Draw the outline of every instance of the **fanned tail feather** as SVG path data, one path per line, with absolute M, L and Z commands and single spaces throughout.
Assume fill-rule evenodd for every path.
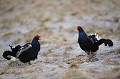
M 113 46 L 113 42 L 109 39 L 101 39 L 96 43 L 98 46 L 104 43 L 106 47 L 107 46 Z
M 106 47 L 107 46 L 113 46 L 113 42 L 109 39 L 106 39 L 104 43 Z

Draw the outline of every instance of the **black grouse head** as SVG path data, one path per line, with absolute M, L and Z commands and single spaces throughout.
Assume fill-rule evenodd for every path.
M 82 30 L 81 26 L 77 26 L 77 30 L 80 31 Z
M 40 37 L 37 33 L 34 38 L 37 38 L 35 39 L 40 40 Z

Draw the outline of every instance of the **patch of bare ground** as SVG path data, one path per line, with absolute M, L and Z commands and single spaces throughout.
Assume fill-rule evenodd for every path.
M 66 72 L 62 77 L 62 78 L 59 79 L 88 79 L 88 76 L 87 78 L 88 74 L 85 75 L 82 71 L 82 70 L 73 69 L 69 68 Z M 86 77 L 86 75 L 87 75 L 87 76 Z
M 100 78 L 98 79 L 119 79 L 120 77 L 120 68 L 118 67 L 115 68 L 108 72 L 108 71 L 101 72 L 100 74 Z

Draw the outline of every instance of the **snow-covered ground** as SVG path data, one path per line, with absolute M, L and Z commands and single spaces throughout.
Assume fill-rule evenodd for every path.
M 120 0 L 0 0 L 0 56 L 0 79 L 120 79 L 120 8 Z M 31 41 L 35 34 L 40 34 L 41 38 L 41 50 L 39 53 L 38 58 L 37 60 L 32 62 L 32 65 L 24 64 L 19 61 L 12 64 L 8 61 L 2 57 L 2 53 L 6 50 L 10 50 L 9 45 L 8 47 L 9 44 L 14 45 L 20 44 L 22 45 L 26 43 Z M 113 40 L 115 46 L 111 47 L 106 47 L 103 45 L 101 45 L 99 50 L 96 53 L 96 57 L 99 61 L 89 62 L 87 56 L 85 52 L 81 50 L 77 42 L 78 36 L 78 32 L 76 28 L 77 25 L 81 25 L 83 28 L 87 33 L 88 34 L 95 33 L 99 34 L 101 38 L 107 38 Z

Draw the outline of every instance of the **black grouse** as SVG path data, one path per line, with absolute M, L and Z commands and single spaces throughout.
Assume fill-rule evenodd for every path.
M 9 45 L 11 47 L 11 51 L 6 51 L 3 53 L 3 57 L 8 60 L 12 59 L 11 58 L 11 56 L 12 56 L 19 59 L 21 62 L 25 63 L 29 62 L 27 63 L 31 64 L 30 61 L 37 59 L 38 52 L 40 51 L 40 45 L 39 41 L 38 41 L 40 36 L 38 34 L 33 38 L 31 43 L 27 43 L 24 45 L 23 46 L 19 45 L 18 45 L 14 47 Z
M 113 46 L 113 42 L 109 39 L 97 39 L 96 35 L 92 35 L 88 36 L 84 31 L 81 26 L 77 26 L 77 30 L 79 31 L 78 41 L 79 45 L 83 51 L 85 51 L 88 55 L 92 54 L 92 55 L 96 54 L 93 52 L 96 52 L 99 48 L 100 45 L 104 43 L 106 47 L 107 46 Z

